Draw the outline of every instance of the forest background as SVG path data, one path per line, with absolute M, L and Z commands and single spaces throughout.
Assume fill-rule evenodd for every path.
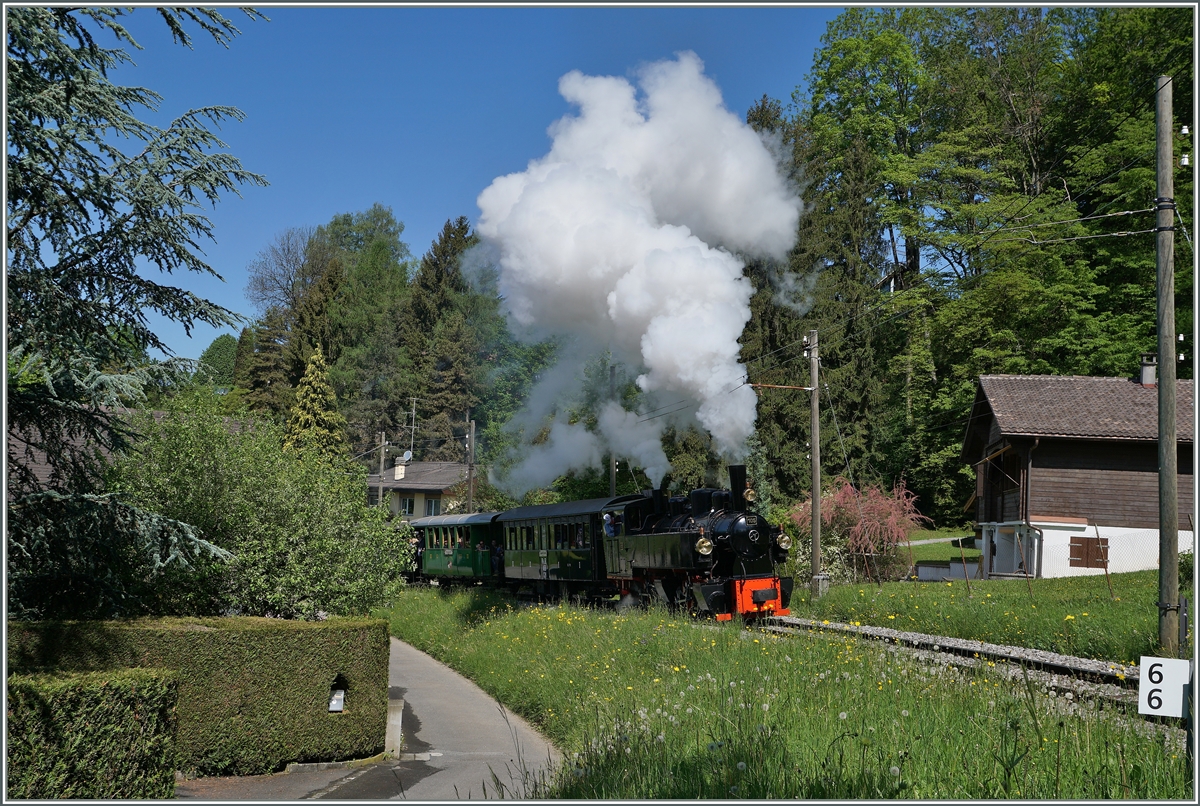
M 466 216 L 453 217 L 419 260 L 392 209 L 370 203 L 315 227 L 296 225 L 263 242 L 245 293 L 261 315 L 239 333 L 217 337 L 194 366 L 148 358 L 161 345 L 141 311 L 152 308 L 176 321 L 231 325 L 232 312 L 135 275 L 133 258 L 146 255 L 161 268 L 212 272 L 193 249 L 208 224 L 186 209 L 198 199 L 263 181 L 228 155 L 204 155 L 215 142 L 203 123 L 241 115 L 228 107 L 195 111 L 156 135 L 127 112 L 147 97 L 95 79 L 122 59 L 89 45 L 71 10 L 9 11 L 8 345 L 7 350 L 10 607 L 14 578 L 29 591 L 62 590 L 103 578 L 73 556 L 105 553 L 112 523 L 160 546 L 153 569 L 187 555 L 260 557 L 260 566 L 209 591 L 218 609 L 305 615 L 349 607 L 331 593 L 314 598 L 303 551 L 288 561 L 292 588 L 259 589 L 280 576 L 266 564 L 310 517 L 295 507 L 269 547 L 234 512 L 272 517 L 280 498 L 299 499 L 287 451 L 343 480 L 322 545 L 353 537 L 365 552 L 339 570 L 349 580 L 369 564 L 384 525 L 351 501 L 368 468 L 377 467 L 380 432 L 425 461 L 463 461 L 468 421 L 477 423 L 476 461 L 501 480 L 517 446 L 545 436 L 516 429 L 513 419 L 561 344 L 521 342 L 510 333 L 489 268 L 463 273 L 477 239 Z M 744 116 L 749 125 L 782 141 L 785 166 L 804 202 L 796 245 L 784 266 L 748 261 L 744 272 L 756 289 L 740 352 L 751 383 L 807 385 L 803 337 L 820 333 L 822 471 L 860 486 L 905 484 L 923 513 L 942 525 L 964 524 L 974 477 L 958 458 L 978 375 L 990 373 L 1134 376 L 1141 353 L 1155 351 L 1155 79 L 1173 77 L 1175 153 L 1191 152 L 1181 125 L 1194 125 L 1193 12 L 1190 8 L 985 8 L 849 9 L 827 26 L 805 87 L 786 100 L 764 96 Z M 747 466 L 765 510 L 806 499 L 811 475 L 808 395 L 762 388 Z M 1193 172 L 1175 166 L 1177 332 L 1194 333 Z M 204 428 L 175 430 L 186 451 L 157 451 L 170 436 L 105 471 L 97 445 L 122 456 L 131 434 L 113 408 L 165 409 Z M 663 484 L 683 489 L 719 479 L 722 462 L 706 433 L 682 426 L 666 428 L 662 445 L 673 467 Z M 131 161 L 106 174 L 86 140 L 103 141 L 105 120 L 156 143 L 145 164 Z M 609 393 L 609 358 L 601 353 L 590 363 L 574 400 L 560 401 L 573 421 L 593 424 Z M 524 494 L 529 503 L 607 494 L 603 465 Z M 160 11 L 177 40 L 187 44 L 186 23 L 226 41 L 237 31 L 217 13 Z M 218 478 L 207 464 L 230 455 L 212 497 L 188 507 L 167 479 Z M 92 514 L 93 543 L 49 540 L 77 506 Z M 13 449 L 14 434 L 55 465 L 49 493 L 37 490 L 28 452 Z M 635 367 L 617 367 L 619 397 L 626 410 L 640 410 Z M 514 504 L 502 490 L 484 483 L 474 499 L 481 509 Z M 649 487 L 639 468 L 621 463 L 620 492 Z M 83 182 L 59 186 L 64 153 Z M 82 192 L 105 225 L 97 230 L 73 194 Z M 39 87 L 64 85 L 66 75 L 80 91 L 62 98 Z M 219 417 L 259 423 L 230 435 Z M 255 484 L 265 499 L 224 499 Z M 1178 376 L 1193 377 L 1190 342 Z M 147 473 L 144 460 L 157 454 L 163 473 Z M 82 12 L 109 25 L 119 12 Z M 70 106 L 95 101 L 87 117 Z
M 755 384 L 808 384 L 803 338 L 812 329 L 821 334 L 823 471 L 865 484 L 907 484 L 924 512 L 945 526 L 965 522 L 973 477 L 958 457 L 978 375 L 992 373 L 1134 376 L 1142 352 L 1155 352 L 1154 81 L 1159 74 L 1174 78 L 1176 154 L 1190 151 L 1179 125 L 1189 123 L 1193 104 L 1192 14 L 1184 8 L 846 10 L 826 30 L 804 93 L 785 100 L 764 97 L 745 116 L 753 128 L 781 133 L 806 210 L 785 271 L 751 262 L 745 271 L 757 288 L 740 355 Z M 391 210 L 379 205 L 282 232 L 258 254 L 246 294 L 263 316 L 236 339 L 222 335 L 202 356 L 232 411 L 243 404 L 284 418 L 309 353 L 320 345 L 355 454 L 368 453 L 382 431 L 406 448 L 410 435 L 416 460 L 464 461 L 468 419 L 478 424 L 477 461 L 502 474 L 518 435 L 506 426 L 557 346 L 517 342 L 506 327 L 494 289 L 467 283 L 459 259 L 475 241 L 466 217 L 451 220 L 423 258 L 415 259 Z M 747 463 L 767 505 L 805 498 L 810 484 L 808 395 L 765 388 L 759 392 L 757 436 Z M 1177 165 L 1176 321 L 1178 333 L 1193 332 L 1192 171 Z M 717 477 L 720 462 L 704 432 L 668 429 L 663 444 L 674 468 L 665 483 L 686 488 Z M 574 419 L 592 420 L 607 395 L 607 358 L 598 356 L 572 406 Z M 607 473 L 600 467 L 532 494 L 537 501 L 607 493 Z M 630 368 L 620 367 L 622 405 L 636 410 L 639 396 Z M 622 490 L 649 486 L 635 467 L 620 473 Z M 1189 342 L 1178 373 L 1192 378 Z

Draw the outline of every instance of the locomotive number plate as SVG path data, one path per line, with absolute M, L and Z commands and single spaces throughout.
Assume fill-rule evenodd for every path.
M 752 526 L 757 525 L 757 515 L 747 514 L 745 518 L 747 524 Z

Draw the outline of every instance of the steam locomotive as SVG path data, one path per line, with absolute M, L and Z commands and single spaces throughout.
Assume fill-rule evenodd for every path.
M 787 557 L 791 541 L 782 530 L 751 509 L 755 494 L 747 487 L 745 466 L 729 466 L 731 489 L 702 488 L 671 498 L 661 491 L 512 509 L 507 511 L 424 517 L 410 521 L 417 535 L 418 557 L 415 579 L 443 584 L 484 582 L 506 586 L 518 594 L 632 603 L 655 601 L 721 620 L 788 614 L 793 578 L 778 574 Z

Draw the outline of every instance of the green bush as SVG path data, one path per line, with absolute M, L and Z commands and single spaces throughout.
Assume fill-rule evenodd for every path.
M 111 671 L 67 674 L 11 675 L 7 681 L 7 731 L 6 742 L 7 782 L 6 799 L 32 799 L 63 798 L 144 799 L 173 797 L 176 765 L 176 723 L 177 679 L 175 673 L 160 669 L 124 669 Z
M 314 619 L 322 612 L 341 615 L 362 614 L 385 600 L 389 586 L 397 583 L 413 561 L 408 525 L 388 523 L 385 507 L 367 507 L 366 469 L 344 457 L 334 460 L 311 451 L 284 451 L 284 428 L 265 419 L 223 417 L 220 400 L 209 390 L 197 389 L 172 401 L 168 413 L 157 419 L 144 412 L 134 420 L 141 437 L 135 451 L 116 460 L 108 478 L 109 488 L 133 505 L 194 526 L 205 540 L 235 555 L 230 562 L 200 561 L 194 572 L 172 584 L 172 597 L 163 597 L 153 615 L 207 615 L 230 614 Z
M 8 636 L 8 668 L 26 673 L 40 670 L 79 671 L 121 667 L 158 667 L 176 670 L 179 676 L 177 753 L 179 770 L 204 774 L 258 774 L 279 771 L 289 762 L 333 761 L 367 757 L 383 750 L 386 726 L 389 648 L 386 622 L 369 619 L 332 619 L 316 623 L 240 616 L 236 618 L 179 618 L 114 622 L 73 622 L 9 623 Z M 327 711 L 331 685 L 339 674 L 346 683 L 346 707 L 340 714 Z

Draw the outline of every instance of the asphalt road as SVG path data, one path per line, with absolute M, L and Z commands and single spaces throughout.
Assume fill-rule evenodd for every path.
M 324 769 L 308 764 L 296 770 L 271 775 L 203 778 L 177 782 L 175 796 L 182 799 L 276 801 L 311 799 L 361 800 L 396 799 L 439 802 L 458 799 L 523 798 L 530 784 L 560 758 L 557 750 L 520 718 L 503 710 L 497 702 L 470 681 L 423 653 L 392 637 L 389 678 L 391 699 L 404 701 L 402 724 L 404 743 L 401 759 Z

